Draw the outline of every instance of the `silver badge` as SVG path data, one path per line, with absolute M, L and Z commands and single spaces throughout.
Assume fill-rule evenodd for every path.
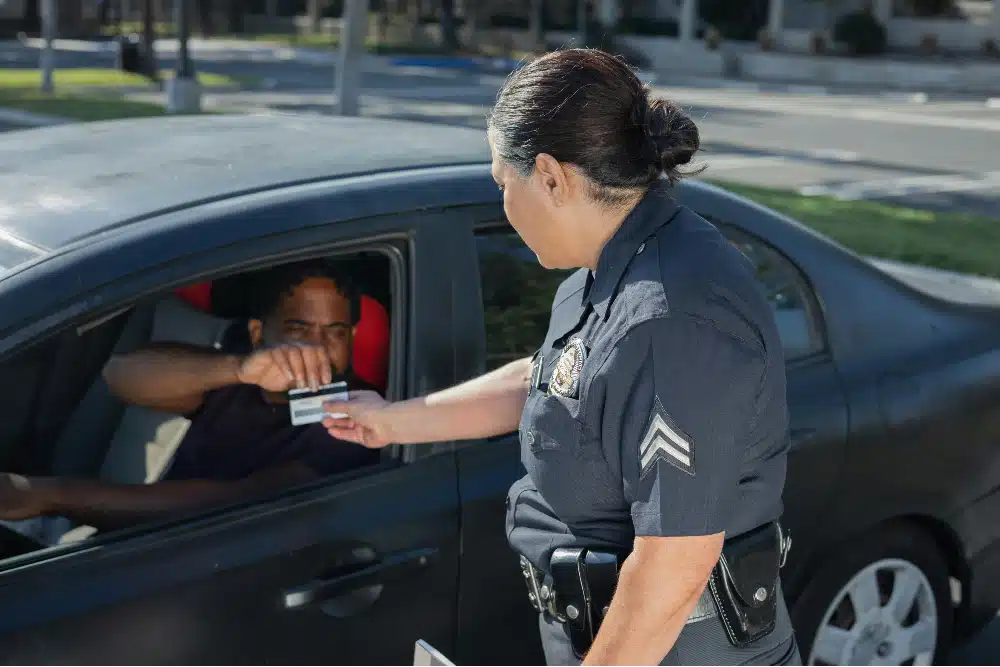
M 580 375 L 586 359 L 587 353 L 583 341 L 579 338 L 573 338 L 567 342 L 553 370 L 549 384 L 549 392 L 555 394 L 566 397 L 573 397 L 578 389 Z

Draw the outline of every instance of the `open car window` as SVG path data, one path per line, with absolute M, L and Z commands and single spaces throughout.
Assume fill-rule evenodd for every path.
M 266 404 L 260 389 L 246 385 L 219 388 L 235 397 L 215 400 L 213 417 L 222 414 L 230 425 L 246 421 L 235 414 L 253 408 L 255 419 L 245 420 L 260 425 L 261 441 L 233 448 L 236 430 L 211 423 L 202 428 L 196 443 L 208 442 L 214 432 L 226 442 L 194 454 L 188 446 L 177 477 L 178 454 L 200 413 L 175 414 L 128 403 L 112 393 L 100 372 L 112 354 L 126 354 L 153 344 L 183 344 L 204 349 L 206 354 L 250 352 L 247 323 L 253 308 L 232 295 L 247 295 L 255 282 L 219 280 L 222 289 L 214 290 L 212 282 L 200 283 L 147 298 L 63 332 L 7 360 L 4 366 L 12 378 L 22 378 L 19 389 L 4 404 L 13 413 L 4 422 L 5 438 L 0 444 L 1 471 L 33 476 L 85 479 L 101 484 L 146 487 L 167 480 L 236 481 L 299 463 L 309 468 L 312 482 L 348 473 L 396 458 L 394 449 L 368 450 L 336 457 L 333 450 L 339 446 L 317 425 L 323 435 L 296 433 L 281 441 L 290 409 L 288 405 Z M 388 394 L 393 300 L 399 286 L 392 284 L 393 266 L 389 254 L 373 250 L 330 258 L 342 276 L 349 276 L 356 293 L 356 311 L 302 311 L 307 318 L 356 317 L 350 344 L 338 335 L 323 340 L 348 349 L 348 369 L 360 386 Z M 44 545 L 81 541 L 96 533 L 86 522 L 64 516 L 44 516 L 4 524 Z M 192 517 L 216 510 L 212 504 L 182 508 L 172 514 Z M 255 497 L 227 498 L 219 506 L 255 502 Z M 168 518 L 167 514 L 142 518 L 124 528 Z M 303 483 L 296 480 L 273 490 L 279 492 Z M 315 293 L 299 302 L 308 305 L 316 299 Z M 239 437 L 250 438 L 249 430 L 243 428 Z M 276 342 L 289 334 L 274 333 Z

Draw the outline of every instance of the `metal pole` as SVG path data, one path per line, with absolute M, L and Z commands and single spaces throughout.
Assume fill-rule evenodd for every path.
M 40 68 L 42 72 L 41 90 L 46 93 L 54 92 L 53 74 L 55 63 L 55 55 L 53 42 L 56 34 L 57 26 L 57 7 L 56 0 L 42 0 L 42 29 L 44 41 L 44 47 L 40 54 Z
M 584 48 L 587 44 L 587 0 L 577 0 L 577 26 L 579 46 Z
M 340 61 L 337 70 L 337 91 L 339 100 L 338 111 L 341 116 L 358 116 L 360 111 L 360 96 L 361 74 L 365 53 L 365 45 L 368 29 L 368 0 L 346 0 L 341 32 Z
M 189 56 L 188 42 L 189 36 L 189 11 L 190 9 L 189 0 L 176 0 L 176 16 L 179 47 L 178 54 L 176 74 L 177 78 L 193 78 L 194 75 L 193 66 Z

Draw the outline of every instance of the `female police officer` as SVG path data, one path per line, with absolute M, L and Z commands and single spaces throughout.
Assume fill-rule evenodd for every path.
M 537 354 L 455 387 L 417 399 L 390 404 L 371 394 L 327 407 L 349 416 L 325 421 L 332 435 L 370 446 L 488 437 L 519 429 L 527 475 L 509 491 L 508 528 L 539 617 L 548 664 L 655 664 L 791 664 L 800 660 L 777 577 L 786 544 L 778 527 L 788 442 L 784 366 L 772 310 L 757 285 L 752 266 L 712 225 L 674 201 L 668 192 L 699 147 L 698 129 L 675 105 L 654 99 L 623 61 L 597 50 L 571 49 L 545 55 L 510 75 L 488 121 L 493 170 L 509 221 L 546 268 L 582 267 L 561 285 L 554 300 L 548 334 Z

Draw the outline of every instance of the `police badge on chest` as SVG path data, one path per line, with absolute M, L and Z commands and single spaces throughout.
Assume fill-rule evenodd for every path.
M 567 342 L 554 367 L 548 385 L 548 394 L 562 396 L 568 398 L 578 398 L 580 379 L 581 374 L 587 355 L 586 347 L 580 338 L 574 337 Z

